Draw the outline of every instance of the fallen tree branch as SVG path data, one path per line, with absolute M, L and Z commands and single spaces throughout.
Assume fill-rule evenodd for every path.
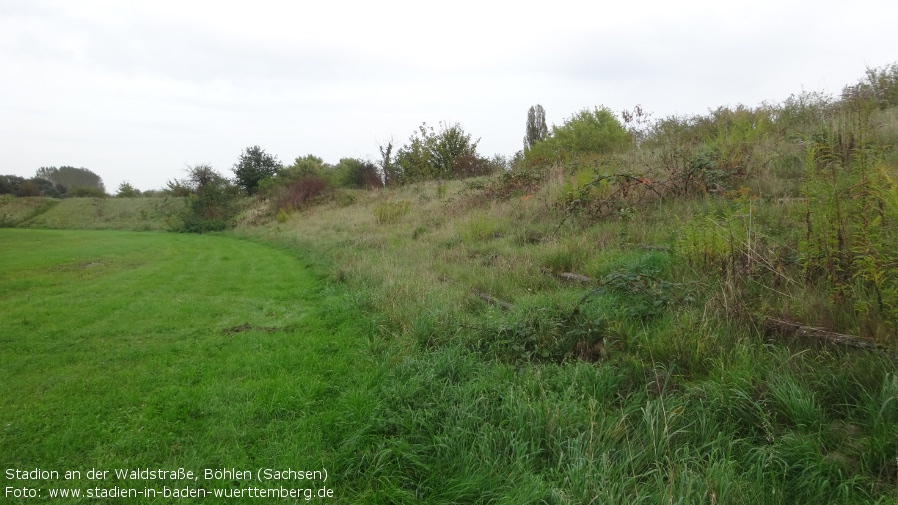
M 776 335 L 794 338 L 802 338 L 825 342 L 838 345 L 863 349 L 867 349 L 886 350 L 883 346 L 870 339 L 852 335 L 847 335 L 829 331 L 818 327 L 808 326 L 797 323 L 769 317 L 764 319 L 764 326 L 765 334 L 772 336 Z
M 486 302 L 492 305 L 498 306 L 505 310 L 509 310 L 513 308 L 513 305 L 509 302 L 493 297 L 488 294 L 482 292 L 474 291 L 477 296 Z
M 541 272 L 547 275 L 553 276 L 561 280 L 569 282 L 587 284 L 594 284 L 598 281 L 590 277 L 579 274 L 568 272 L 557 273 L 549 269 L 543 268 L 542 267 Z
M 586 284 L 594 284 L 596 281 L 590 277 L 574 273 L 568 272 L 557 273 L 556 276 L 565 281 L 581 283 Z

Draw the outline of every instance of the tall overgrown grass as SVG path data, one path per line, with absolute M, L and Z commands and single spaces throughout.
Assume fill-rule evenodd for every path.
M 632 141 L 607 152 L 569 152 L 560 144 L 519 157 L 511 171 L 484 178 L 416 184 L 357 194 L 353 204 L 326 203 L 301 211 L 276 224 L 238 227 L 239 234 L 296 244 L 330 258 L 333 282 L 348 283 L 376 331 L 368 344 L 383 366 L 378 406 L 365 427 L 341 445 L 350 462 L 341 470 L 357 479 L 360 499 L 368 502 L 649 503 L 897 503 L 898 495 L 898 388 L 896 384 L 895 243 L 898 167 L 896 113 L 887 72 L 872 95 L 861 84 L 838 98 L 804 92 L 780 104 L 716 109 L 703 116 L 627 122 Z M 860 350 L 772 334 L 763 325 L 769 316 L 868 339 L 892 351 Z

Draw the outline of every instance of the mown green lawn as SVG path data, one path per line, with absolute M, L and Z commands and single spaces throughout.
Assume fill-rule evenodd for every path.
M 45 502 L 50 487 L 158 487 L 237 488 L 282 486 L 286 488 L 331 487 L 338 502 L 346 502 L 349 483 L 340 481 L 338 455 L 343 440 L 372 409 L 365 322 L 354 316 L 350 297 L 324 284 L 290 251 L 228 237 L 103 231 L 0 230 L 0 464 L 3 486 L 40 488 Z M 263 483 L 234 479 L 207 481 L 120 481 L 112 477 L 88 483 L 87 470 L 125 468 L 184 469 L 201 473 L 206 469 L 329 470 L 328 482 L 297 480 Z M 82 470 L 82 479 L 10 480 L 9 470 Z M 204 498 L 195 503 L 268 502 L 272 500 Z M 171 503 L 171 498 L 143 498 L 131 503 Z M 81 499 L 68 502 L 105 502 Z

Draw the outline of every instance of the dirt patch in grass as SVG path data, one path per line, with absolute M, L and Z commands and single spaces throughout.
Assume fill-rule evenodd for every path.
M 225 329 L 222 333 L 229 335 L 234 335 L 242 332 L 253 331 L 260 331 L 272 334 L 282 330 L 278 328 L 265 326 L 258 326 L 252 325 L 248 323 L 244 323 L 244 324 Z

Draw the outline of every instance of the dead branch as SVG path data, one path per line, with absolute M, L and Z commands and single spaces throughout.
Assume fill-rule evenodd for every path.
M 505 310 L 509 310 L 513 308 L 513 305 L 509 302 L 493 297 L 488 294 L 482 292 L 474 291 L 477 296 L 486 302 L 492 305 L 498 306 Z
M 791 338 L 801 338 L 825 342 L 838 345 L 863 349 L 867 349 L 884 350 L 884 347 L 870 339 L 852 335 L 847 335 L 829 331 L 818 327 L 809 326 L 770 317 L 764 319 L 764 329 L 768 337 L 777 336 Z
M 567 282 L 586 284 L 594 284 L 598 281 L 587 276 L 569 272 L 557 273 L 549 269 L 541 268 L 541 272 Z
M 596 281 L 590 277 L 574 273 L 568 272 L 564 272 L 555 274 L 558 278 L 565 281 L 586 284 L 594 284 Z

